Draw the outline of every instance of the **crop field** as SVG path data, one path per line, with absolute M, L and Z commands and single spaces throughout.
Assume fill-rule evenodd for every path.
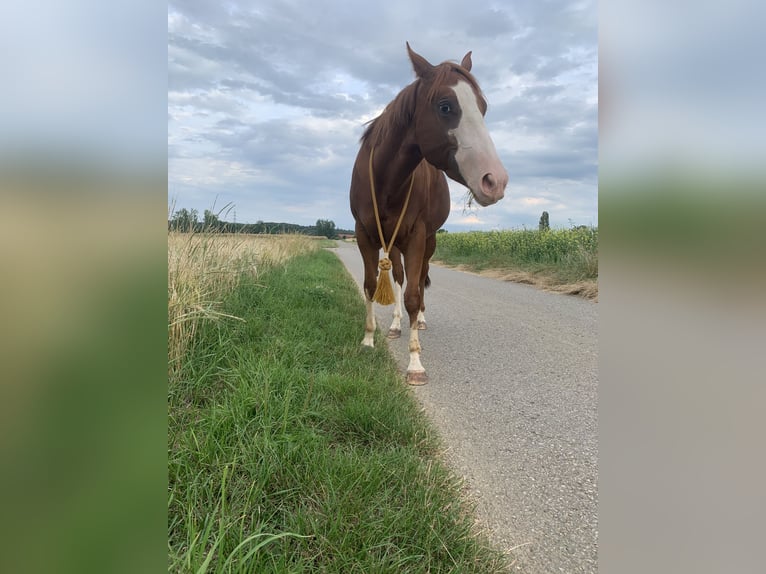
M 559 291 L 581 294 L 593 298 L 597 293 L 598 265 L 598 227 L 580 227 L 571 229 L 529 230 L 510 230 L 485 232 L 439 233 L 437 237 L 437 248 L 433 258 L 435 262 L 480 272 L 490 270 L 497 276 L 521 282 L 536 284 Z

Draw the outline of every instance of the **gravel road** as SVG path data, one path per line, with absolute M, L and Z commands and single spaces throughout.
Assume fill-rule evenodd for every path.
M 597 399 L 598 383 L 597 356 L 597 304 L 580 298 L 541 291 L 532 287 L 483 277 L 431 265 L 432 286 L 426 291 L 426 317 L 429 330 L 421 331 L 422 361 L 429 375 L 429 384 L 411 389 L 440 432 L 447 450 L 444 456 L 455 472 L 465 478 L 468 496 L 476 502 L 479 522 L 497 545 L 515 556 L 514 571 L 530 573 L 597 573 L 598 483 Z M 340 242 L 336 252 L 358 284 L 362 283 L 362 261 L 356 245 Z M 401 338 L 388 343 L 403 373 L 407 364 L 408 320 L 404 310 Z M 386 333 L 391 320 L 392 307 L 375 306 L 379 329 Z M 363 337 L 364 317 L 359 315 L 359 341 Z

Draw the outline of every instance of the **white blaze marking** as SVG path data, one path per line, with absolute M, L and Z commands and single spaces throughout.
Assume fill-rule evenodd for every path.
M 449 131 L 457 140 L 459 146 L 455 156 L 456 161 L 461 174 L 472 191 L 481 190 L 481 181 L 485 174 L 493 171 L 492 166 L 500 164 L 494 144 L 489 134 L 479 107 L 475 93 L 468 82 L 461 80 L 452 88 L 456 95 L 461 109 L 461 119 L 457 127 Z

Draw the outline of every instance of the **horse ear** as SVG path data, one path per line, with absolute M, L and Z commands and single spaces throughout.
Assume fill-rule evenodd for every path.
M 430 64 L 427 60 L 412 50 L 408 42 L 406 44 L 409 57 L 413 65 L 413 67 L 417 77 L 422 78 L 428 78 L 433 74 L 434 66 Z
M 469 51 L 464 57 L 461 62 L 461 66 L 467 70 L 468 71 L 470 71 L 472 67 L 472 62 L 471 57 L 472 51 Z

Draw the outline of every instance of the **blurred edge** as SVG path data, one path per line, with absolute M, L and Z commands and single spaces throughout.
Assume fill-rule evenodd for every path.
M 599 572 L 760 572 L 766 473 L 762 442 L 766 432 L 762 408 L 766 401 L 766 187 L 765 76 L 760 60 L 765 41 L 759 27 L 765 8 L 754 2 L 671 3 L 622 1 L 600 4 L 600 241 Z
M 166 568 L 166 273 L 166 101 L 166 6 L 142 0 L 106 4 L 79 0 L 60 4 L 44 0 L 33 5 L 5 1 L 0 9 L 0 44 L 11 57 L 2 59 L 3 89 L 0 98 L 0 239 L 2 338 L 0 342 L 0 452 L 3 519 L 0 529 L 0 572 L 148 572 Z
M 154 571 L 164 558 L 166 458 L 166 250 L 165 173 L 110 180 L 81 173 L 56 187 L 39 188 L 36 176 L 23 181 L 0 180 L 0 211 L 3 215 L 0 248 L 3 331 L 0 352 L 3 375 L 0 387 L 0 447 L 4 517 L 0 570 L 7 572 L 123 572 Z M 42 543 L 46 552 L 35 550 Z
M 680 179 L 664 177 L 625 181 L 602 179 L 600 198 L 601 223 L 599 432 L 600 436 L 600 571 L 643 572 L 649 566 L 662 572 L 756 572 L 761 565 L 759 543 L 763 530 L 761 516 L 766 507 L 762 485 L 766 478 L 763 439 L 766 435 L 762 408 L 766 401 L 766 276 L 763 215 L 766 207 L 764 197 L 744 191 L 763 184 L 749 178 L 713 183 L 690 176 Z

